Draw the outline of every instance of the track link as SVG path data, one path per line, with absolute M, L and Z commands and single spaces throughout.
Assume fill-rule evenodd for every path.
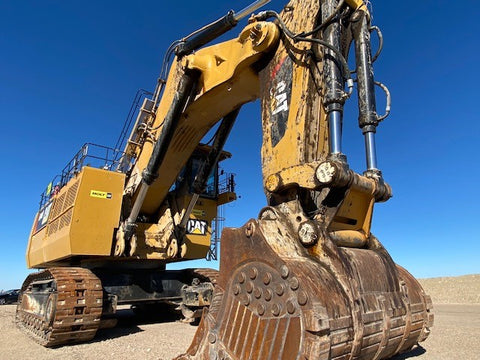
M 38 273 L 32 274 L 23 283 L 16 314 L 16 324 L 20 328 L 37 342 L 46 347 L 51 347 L 91 340 L 99 327 L 103 303 L 103 292 L 101 282 L 90 270 L 82 268 L 52 268 Z

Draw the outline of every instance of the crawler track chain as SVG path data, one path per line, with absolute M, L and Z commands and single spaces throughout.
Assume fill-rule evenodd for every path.
M 20 328 L 41 345 L 50 347 L 91 340 L 99 327 L 103 302 L 103 294 L 101 282 L 90 270 L 81 268 L 53 268 L 28 276 L 22 287 L 16 314 L 16 323 Z

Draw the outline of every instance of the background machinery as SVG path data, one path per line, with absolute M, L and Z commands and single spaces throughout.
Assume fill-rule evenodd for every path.
M 145 100 L 133 131 L 117 165 L 100 169 L 75 163 L 55 195 L 45 201 L 34 223 L 27 253 L 28 266 L 47 269 L 31 276 L 24 283 L 17 313 L 17 322 L 47 346 L 91 338 L 106 315 L 113 313 L 116 303 L 174 300 L 191 311 L 207 305 L 192 345 L 179 359 L 384 359 L 408 350 L 427 337 L 433 324 L 432 303 L 417 281 L 403 268 L 395 264 L 381 243 L 370 232 L 374 203 L 389 200 L 392 191 L 377 167 L 375 136 L 377 126 L 390 112 L 390 96 L 386 86 L 374 80 L 373 63 L 381 52 L 371 55 L 370 34 L 375 31 L 382 40 L 380 29 L 372 25 L 369 12 L 363 0 L 291 0 L 280 14 L 268 10 L 252 15 L 237 39 L 199 49 L 235 26 L 239 20 L 268 2 L 260 0 L 238 13 L 233 12 L 173 44 L 167 53 L 176 55 L 165 82 L 162 76 L 152 98 Z M 218 205 L 235 199 L 233 189 L 208 195 L 209 184 L 216 184 L 216 163 L 229 156 L 222 149 L 242 104 L 261 98 L 263 132 L 262 167 L 267 206 L 242 228 L 223 230 L 219 275 L 213 288 L 211 273 L 192 270 L 165 272 L 164 263 L 202 257 L 208 252 L 210 227 Z M 357 87 L 358 121 L 365 138 L 367 170 L 361 175 L 349 168 L 341 143 L 344 104 L 352 95 L 355 82 Z M 386 91 L 387 105 L 385 116 L 376 114 L 375 85 Z M 212 144 L 201 145 L 202 138 L 217 124 Z M 352 47 L 356 66 L 351 70 L 346 59 Z

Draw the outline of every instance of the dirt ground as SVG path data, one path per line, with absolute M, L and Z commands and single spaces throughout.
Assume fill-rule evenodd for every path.
M 187 349 L 196 330 L 194 326 L 177 322 L 150 323 L 135 317 L 131 311 L 126 309 L 120 311 L 119 325 L 113 329 L 99 330 L 95 339 L 88 343 L 52 349 L 46 349 L 35 343 L 15 327 L 14 321 L 15 305 L 0 306 L 0 359 L 33 359 L 37 360 L 64 359 L 82 360 L 87 359 L 97 360 L 112 359 L 170 359 Z M 412 352 L 393 358 L 397 360 L 453 360 L 457 359 L 468 360 L 476 360 L 480 358 L 480 282 L 480 275 L 471 275 L 453 278 L 437 278 L 420 280 L 434 301 L 435 323 L 429 338 Z

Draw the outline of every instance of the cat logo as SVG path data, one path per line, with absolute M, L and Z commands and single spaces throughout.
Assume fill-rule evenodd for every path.
M 273 109 L 272 110 L 272 115 L 275 115 L 279 113 L 284 111 L 288 111 L 288 99 L 287 86 L 285 82 L 284 81 L 280 81 L 273 92 L 274 98 L 272 105 Z
M 186 229 L 188 234 L 202 235 L 206 235 L 207 231 L 208 224 L 206 221 L 193 219 L 189 219 Z

